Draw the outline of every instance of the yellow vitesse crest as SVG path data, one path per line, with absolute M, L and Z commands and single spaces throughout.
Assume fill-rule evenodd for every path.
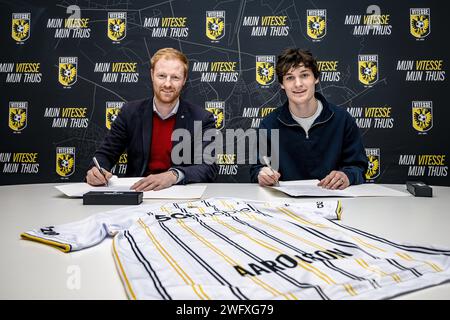
M 59 62 L 58 81 L 64 86 L 69 87 L 74 84 L 77 80 L 78 61 L 77 57 L 61 57 L 59 58 Z
M 307 35 L 314 40 L 318 40 L 322 38 L 326 35 L 327 28 L 326 17 L 326 9 L 317 9 L 313 10 L 307 10 Z
M 28 102 L 9 102 L 9 126 L 12 130 L 16 131 L 20 131 L 24 129 L 27 125 L 27 112 Z
M 108 29 L 107 33 L 109 38 L 114 41 L 120 41 L 126 37 L 127 23 L 127 17 L 126 12 L 109 12 L 108 15 L 108 22 L 107 29 Z
M 378 148 L 366 148 L 366 155 L 368 159 L 368 167 L 366 172 L 365 175 L 366 180 L 372 180 L 376 178 L 380 175 L 380 149 Z
M 378 76 L 379 72 L 378 65 L 378 55 L 358 55 L 358 77 L 359 81 L 365 85 L 371 85 L 378 81 Z
M 424 38 L 430 34 L 430 8 L 410 8 L 410 33 L 415 37 L 419 39 Z
M 275 56 L 256 56 L 256 81 L 260 84 L 264 86 L 269 85 L 274 82 L 275 76 Z
M 205 109 L 210 112 L 214 115 L 216 129 L 222 129 L 224 126 L 225 119 L 224 114 L 225 101 L 206 101 L 205 104 Z
M 66 177 L 72 175 L 75 171 L 75 148 L 73 147 L 58 147 L 56 150 L 56 173 L 62 177 Z
M 433 124 L 432 101 L 412 101 L 412 124 L 413 128 L 419 132 L 424 132 L 428 131 L 432 128 Z
M 11 34 L 12 38 L 18 42 L 22 42 L 28 39 L 30 35 L 30 18 L 31 14 L 29 13 L 13 13 L 12 16 L 12 32 Z
M 118 115 L 124 103 L 125 102 L 106 102 L 105 119 L 105 123 L 106 126 L 110 131 L 112 123 L 114 122 Z
M 224 37 L 225 33 L 225 11 L 207 11 L 206 14 L 206 35 L 209 39 L 214 40 L 218 40 Z

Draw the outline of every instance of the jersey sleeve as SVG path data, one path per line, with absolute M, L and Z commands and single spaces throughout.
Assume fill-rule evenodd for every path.
M 46 226 L 27 231 L 21 234 L 22 239 L 35 241 L 52 246 L 64 252 L 78 251 L 99 244 L 106 236 L 113 236 L 118 232 L 126 229 L 141 216 L 145 215 L 155 207 L 154 205 L 146 205 L 148 206 L 128 207 L 96 214 L 79 221 L 70 223 L 53 226 Z
M 285 213 L 289 212 L 295 215 L 299 214 L 304 215 L 308 215 L 312 217 L 320 218 L 324 218 L 330 220 L 340 220 L 342 215 L 343 209 L 342 204 L 340 200 L 330 200 L 326 201 L 317 201 L 305 202 L 293 203 L 271 202 L 266 202 L 254 203 L 254 206 L 262 211 L 276 216 L 282 214 L 281 216 L 286 217 Z M 287 211 L 284 209 L 288 209 Z

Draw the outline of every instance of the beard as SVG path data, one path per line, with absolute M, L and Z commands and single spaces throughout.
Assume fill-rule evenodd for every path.
M 178 99 L 180 95 L 181 90 L 179 91 L 176 89 L 172 87 L 173 88 L 162 89 L 164 88 L 155 88 L 154 86 L 153 90 L 154 96 L 158 102 L 159 101 L 165 104 L 175 104 L 175 103 Z

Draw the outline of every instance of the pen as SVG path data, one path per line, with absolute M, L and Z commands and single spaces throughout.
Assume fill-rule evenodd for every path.
M 272 171 L 273 174 L 275 174 L 275 172 L 273 168 L 271 167 L 269 159 L 267 156 L 263 156 L 263 160 L 268 168 Z M 279 182 L 277 180 L 276 182 L 276 186 L 279 186 Z
M 100 166 L 95 156 L 93 157 L 93 161 L 95 165 L 100 172 L 104 177 L 106 181 L 106 184 L 104 185 L 108 186 L 108 178 L 107 180 L 106 176 L 104 172 Z

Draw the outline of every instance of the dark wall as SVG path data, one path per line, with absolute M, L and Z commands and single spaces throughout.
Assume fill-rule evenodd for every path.
M 449 88 L 446 74 L 449 55 L 447 17 L 449 11 L 444 1 L 346 1 L 288 1 L 270 0 L 248 1 L 99 1 L 50 2 L 44 1 L 0 1 L 0 43 L 2 47 L 0 59 L 0 184 L 74 181 L 82 181 L 92 156 L 107 132 L 106 118 L 114 118 L 114 107 L 128 101 L 146 97 L 151 87 L 149 76 L 149 57 L 161 47 L 174 47 L 185 53 L 190 61 L 189 79 L 182 95 L 198 105 L 215 108 L 223 122 L 218 124 L 224 136 L 227 130 L 256 128 L 263 116 L 283 103 L 286 99 L 271 71 L 271 59 L 287 47 L 309 48 L 318 59 L 322 73 L 317 89 L 330 101 L 348 110 L 355 118 L 360 128 L 371 164 L 366 179 L 378 183 L 403 183 L 407 180 L 420 180 L 437 185 L 450 185 L 448 174 L 449 136 L 448 121 L 450 113 L 445 96 Z M 222 152 L 218 159 L 220 167 L 219 182 L 249 182 L 248 165 L 236 165 L 235 153 Z M 218 18 L 218 32 L 206 33 L 207 15 Z M 265 60 L 268 64 L 269 77 L 257 79 L 255 73 Z M 116 168 L 119 175 L 125 170 L 127 158 L 125 154 Z M 112 24 L 108 37 L 108 16 L 116 25 L 118 32 L 114 33 Z M 217 62 L 225 62 L 223 71 L 213 72 Z M 76 71 L 64 63 L 75 63 L 66 57 L 76 58 Z M 126 25 L 116 22 L 126 15 Z M 67 78 L 58 79 L 64 71 L 68 73 Z M 369 75 L 362 74 L 365 67 Z

